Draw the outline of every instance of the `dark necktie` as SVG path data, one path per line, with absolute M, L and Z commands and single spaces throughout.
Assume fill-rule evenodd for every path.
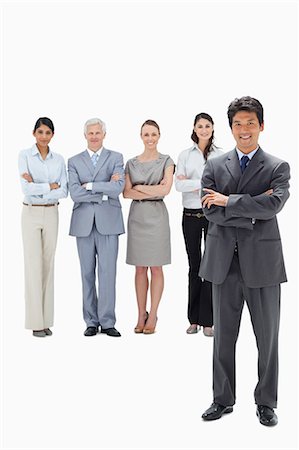
M 240 161 L 240 165 L 242 174 L 243 174 L 247 166 L 248 160 L 249 162 L 249 157 L 246 155 L 242 156 L 242 157 Z

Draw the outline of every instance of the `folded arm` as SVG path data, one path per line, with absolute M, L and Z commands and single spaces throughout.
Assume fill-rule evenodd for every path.
M 175 178 L 175 187 L 177 191 L 182 192 L 193 192 L 199 190 L 201 187 L 201 180 L 199 179 L 188 179 L 185 169 L 183 161 L 182 162 L 179 158 L 176 171 L 177 174 Z
M 272 218 L 281 211 L 285 203 L 289 197 L 289 189 L 290 169 L 288 163 L 284 162 L 280 162 L 274 169 L 269 191 L 260 194 L 255 196 L 252 196 L 248 194 L 230 194 L 226 209 L 226 217 L 253 217 L 260 220 L 268 220 Z
M 156 197 L 163 197 L 167 195 L 170 191 L 173 181 L 173 177 L 174 167 L 175 166 L 171 165 L 165 169 L 164 174 L 163 180 L 157 185 L 134 185 L 133 189 L 144 194 L 151 195 L 149 196 Z
M 125 184 L 124 175 L 123 158 L 121 154 L 115 164 L 113 169 L 113 173 L 109 181 L 92 182 L 92 194 L 98 194 L 100 193 L 108 196 L 112 198 L 117 199 L 122 192 Z
M 227 226 L 243 228 L 251 230 L 253 229 L 253 226 L 251 218 L 230 217 L 226 217 L 226 204 L 228 200 L 228 197 L 222 194 L 217 192 L 214 174 L 214 170 L 210 159 L 207 163 L 203 173 L 202 180 L 202 190 L 203 194 L 202 201 L 203 211 L 205 215 L 208 220 L 217 224 L 221 226 Z M 211 201 L 209 203 L 210 197 L 206 197 L 212 194 L 204 189 L 206 189 L 220 195 L 217 199 L 219 204 L 216 204 Z
M 69 160 L 68 163 L 69 185 L 70 195 L 73 201 L 79 203 L 87 203 L 96 202 L 101 203 L 102 199 L 102 194 L 96 194 L 91 191 L 87 191 L 81 184 L 80 178 L 74 163 Z
M 19 155 L 18 164 L 20 177 L 21 185 L 22 190 L 25 196 L 39 196 L 50 193 L 51 188 L 49 182 L 43 183 L 36 183 L 30 175 L 26 157 L 23 153 Z
M 272 179 L 268 190 L 256 196 L 252 196 L 249 194 L 232 194 L 226 196 L 216 191 L 213 179 L 213 171 L 209 165 L 208 171 L 205 171 L 202 183 L 204 195 L 202 199 L 205 214 L 209 220 L 222 225 L 227 226 L 235 221 L 243 221 L 255 219 L 262 220 L 268 220 L 274 217 L 282 208 L 289 196 L 289 186 L 290 172 L 288 163 L 284 162 L 280 162 L 274 170 Z M 242 227 L 241 225 L 231 225 Z
M 123 197 L 126 198 L 134 200 L 142 200 L 150 198 L 154 197 L 151 195 L 145 194 L 136 190 L 137 189 L 133 189 L 133 187 L 129 174 L 126 174 L 125 177 L 125 187 L 123 193 Z
M 60 176 L 58 182 L 58 187 L 56 188 L 51 189 L 50 193 L 43 195 L 43 199 L 44 198 L 48 200 L 57 200 L 62 198 L 66 198 L 68 194 L 68 189 L 67 176 L 66 169 L 64 161 L 63 162 L 61 166 L 61 171 Z M 51 188 L 51 183 L 50 186 Z

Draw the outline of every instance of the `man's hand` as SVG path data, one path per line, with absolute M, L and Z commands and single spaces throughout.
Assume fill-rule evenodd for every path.
M 265 190 L 264 194 L 269 195 L 273 194 L 273 189 L 270 189 L 266 191 Z
M 50 186 L 50 190 L 57 189 L 61 186 L 57 183 L 51 183 L 49 184 Z
M 33 182 L 33 179 L 30 174 L 26 173 L 23 173 L 21 176 L 28 182 L 30 183 Z
M 112 175 L 110 181 L 119 181 L 121 179 L 121 175 L 118 173 L 116 173 Z
M 208 193 L 202 197 L 202 206 L 204 207 L 208 207 L 209 210 L 211 206 L 212 205 L 226 207 L 229 197 L 222 194 L 218 192 L 212 190 L 212 189 L 205 188 L 202 190 Z

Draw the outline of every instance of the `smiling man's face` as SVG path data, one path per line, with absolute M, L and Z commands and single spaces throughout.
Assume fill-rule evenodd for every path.
M 258 147 L 258 140 L 260 132 L 264 130 L 264 124 L 259 124 L 258 118 L 255 112 L 245 111 L 240 111 L 235 114 L 232 123 L 232 133 L 235 139 L 237 144 L 237 148 L 245 154 L 247 154 L 254 150 Z

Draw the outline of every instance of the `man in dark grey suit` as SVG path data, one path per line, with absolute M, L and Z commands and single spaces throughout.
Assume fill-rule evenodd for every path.
M 81 269 L 83 296 L 83 315 L 88 328 L 84 331 L 85 336 L 92 336 L 97 334 L 99 326 L 101 326 L 101 333 L 116 337 L 121 335 L 115 328 L 115 294 L 116 264 L 118 252 L 118 235 L 124 233 L 124 227 L 121 206 L 118 196 L 124 189 L 124 180 L 123 157 L 120 153 L 109 150 L 103 147 L 103 142 L 106 132 L 105 123 L 98 118 L 88 120 L 85 124 L 84 132 L 87 142 L 87 149 L 81 153 L 69 159 L 68 163 L 70 196 L 74 202 L 69 235 L 76 236 Z M 98 295 L 96 288 L 96 264 L 98 268 Z
M 259 101 L 248 96 L 233 100 L 228 109 L 229 122 L 237 147 L 232 151 L 208 161 L 202 177 L 203 196 L 202 200 L 204 213 L 209 221 L 209 226 L 205 250 L 199 274 L 203 278 L 213 283 L 214 344 L 213 359 L 213 382 L 214 402 L 202 415 L 203 420 L 218 420 L 223 414 L 232 412 L 235 401 L 235 351 L 244 300 L 248 305 L 258 350 L 258 381 L 254 394 L 258 417 L 261 424 L 268 426 L 277 425 L 277 417 L 274 411 L 277 405 L 278 351 L 278 338 L 280 307 L 280 283 L 287 281 L 283 258 L 281 241 L 276 216 L 283 207 L 289 196 L 289 185 L 290 171 L 287 163 L 263 151 L 258 144 L 259 133 L 264 129 L 263 108 Z

